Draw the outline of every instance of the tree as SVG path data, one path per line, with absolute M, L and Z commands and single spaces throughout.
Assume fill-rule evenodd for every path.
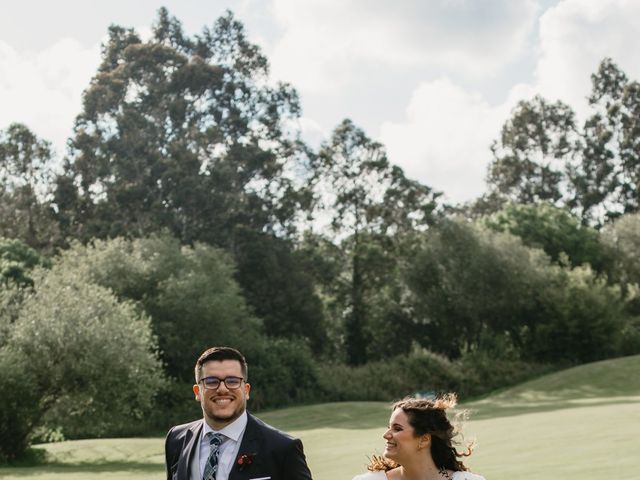
M 8 340 L 0 349 L 0 381 L 4 391 L 18 380 L 11 368 L 15 368 L 22 383 L 8 390 L 8 399 L 3 394 L 0 456 L 15 458 L 25 450 L 36 425 L 63 426 L 63 431 L 73 433 L 79 430 L 86 434 L 99 435 L 133 420 L 138 420 L 149 411 L 156 393 L 164 380 L 148 318 L 140 313 L 131 302 L 119 302 L 111 292 L 89 281 L 88 277 L 71 268 L 62 261 L 49 270 L 39 270 L 35 275 L 35 292 L 24 299 L 19 318 L 11 327 Z M 13 393 L 26 391 L 23 405 Z
M 131 240 L 121 238 L 105 241 L 95 240 L 92 245 L 84 246 L 76 242 L 70 249 L 62 254 L 63 262 L 71 268 L 86 275 L 94 283 L 113 292 L 121 301 L 134 301 L 150 318 L 153 331 L 157 338 L 166 372 L 172 377 L 181 381 L 192 382 L 194 361 L 209 345 L 235 345 L 245 351 L 263 336 L 263 325 L 249 311 L 234 276 L 235 267 L 229 255 L 219 249 L 200 243 L 193 246 L 181 246 L 179 240 L 166 234 Z
M 546 201 L 556 204 L 563 204 L 571 200 L 572 186 L 568 181 L 572 157 L 576 149 L 577 135 L 574 114 L 570 107 L 560 102 L 550 103 L 541 97 L 537 96 L 530 101 L 521 101 L 514 110 L 511 117 L 502 128 L 500 139 L 494 142 L 491 148 L 494 158 L 489 169 L 488 182 L 491 190 L 500 196 L 517 203 L 530 203 L 540 201 Z
M 640 213 L 625 214 L 604 227 L 601 233 L 603 242 L 610 248 L 613 253 L 615 260 L 615 264 L 613 270 L 616 280 L 624 285 L 631 284 L 636 284 L 640 285 L 640 253 L 637 246 L 640 245 Z
M 411 295 L 409 303 L 413 312 L 417 342 L 426 348 L 456 358 L 469 349 L 478 348 L 484 336 L 508 336 L 518 349 L 523 346 L 522 329 L 540 322 L 540 304 L 546 287 L 554 276 L 548 260 L 542 251 L 525 247 L 520 239 L 508 233 L 499 233 L 456 219 L 443 221 L 424 235 L 423 241 L 406 273 Z
M 255 313 L 264 323 L 265 333 L 270 336 L 282 338 L 305 338 L 316 355 L 327 349 L 327 336 L 321 301 L 316 293 L 312 275 L 307 271 L 301 252 L 295 250 L 291 242 L 274 236 L 246 229 L 238 232 L 235 256 L 237 267 L 236 277 L 243 289 L 244 297 Z
M 621 285 L 625 293 L 630 296 L 629 308 L 631 314 L 640 315 L 640 296 L 638 290 L 640 283 L 640 256 L 638 250 L 640 243 L 640 213 L 630 213 L 621 216 L 608 224 L 601 230 L 601 238 L 612 258 L 611 280 Z M 637 334 L 640 338 L 640 325 Z
M 608 285 L 606 279 L 595 275 L 588 265 L 572 269 L 558 270 L 559 275 L 551 282 L 552 288 L 547 289 L 545 299 L 541 306 L 543 314 L 541 320 L 528 331 L 525 354 L 530 357 L 549 362 L 561 362 L 584 363 L 626 354 L 638 353 L 640 334 L 635 331 L 636 351 L 624 352 L 622 347 L 625 342 L 624 336 L 632 332 L 627 329 L 632 320 L 626 311 L 626 299 L 618 285 Z
M 610 59 L 605 59 L 600 65 L 598 71 L 591 76 L 592 82 L 592 92 L 589 98 L 589 104 L 596 111 L 585 121 L 584 132 L 584 143 L 576 183 L 577 193 L 580 199 L 584 214 L 587 218 L 606 214 L 607 208 L 612 208 L 619 194 L 619 170 L 616 166 L 616 158 L 615 145 L 620 134 L 615 124 L 619 123 L 620 110 L 616 105 L 623 92 L 627 80 L 626 75 L 617 68 Z
M 508 232 L 521 238 L 524 244 L 530 247 L 542 249 L 553 261 L 561 263 L 568 260 L 572 266 L 587 264 L 591 265 L 596 272 L 603 272 L 608 266 L 608 259 L 604 248 L 600 242 L 598 231 L 591 227 L 583 225 L 579 219 L 563 208 L 559 208 L 547 203 L 537 204 L 510 204 L 498 212 L 490 216 L 483 218 L 482 223 L 496 231 Z
M 13 123 L 4 131 L 0 131 L 0 236 L 21 239 L 30 246 L 39 250 L 51 250 L 55 242 L 59 241 L 57 228 L 54 218 L 49 196 L 52 185 L 52 156 L 49 142 L 40 139 L 24 125 Z
M 11 284 L 21 288 L 31 286 L 33 286 L 33 280 L 31 276 L 31 271 L 38 266 L 45 266 L 50 263 L 33 249 L 20 240 L 11 240 L 0 237 L 0 288 L 7 287 Z
M 38 396 L 40 392 L 33 388 L 24 388 L 25 382 L 29 372 L 18 356 L 12 352 L 8 352 L 5 348 L 0 348 L 0 390 L 2 394 L 0 398 L 0 463 L 14 460 L 24 455 L 30 443 L 30 437 L 35 427 L 41 419 L 41 413 Z
M 71 143 L 71 154 L 64 176 L 58 180 L 61 223 L 85 240 L 92 237 L 143 236 L 165 227 L 185 243 L 201 241 L 232 248 L 236 225 L 282 233 L 290 229 L 303 196 L 289 172 L 302 156 L 298 139 L 286 128 L 299 114 L 298 98 L 294 89 L 284 84 L 269 86 L 267 60 L 256 46 L 248 42 L 243 26 L 230 12 L 217 20 L 213 27 L 192 38 L 185 36 L 180 23 L 161 7 L 150 41 L 143 42 L 133 30 L 112 25 L 102 52 L 102 62 L 83 97 L 83 110 L 77 118 Z
M 507 233 L 493 231 L 483 226 L 457 220 L 443 222 L 425 236 L 423 245 L 407 272 L 412 294 L 410 302 L 414 313 L 416 338 L 423 346 L 454 358 L 468 351 L 502 348 L 523 359 L 541 362 L 586 362 L 638 351 L 640 337 L 636 331 L 633 342 L 626 342 L 624 335 L 633 334 L 634 320 L 627 311 L 628 298 L 617 285 L 610 285 L 605 277 L 596 273 L 587 264 L 572 268 L 553 264 L 542 250 L 525 246 L 519 238 Z
M 393 244 L 393 237 L 401 238 L 403 233 L 426 225 L 434 219 L 438 205 L 436 200 L 439 194 L 433 192 L 430 188 L 407 179 L 400 168 L 390 165 L 382 145 L 369 139 L 366 134 L 349 120 L 344 120 L 334 131 L 331 139 L 323 144 L 315 163 L 315 189 L 319 199 L 320 210 L 331 216 L 331 227 L 335 237 L 349 253 L 350 265 L 347 300 L 345 307 L 345 340 L 348 362 L 352 364 L 365 363 L 367 358 L 367 289 L 374 291 L 382 282 L 380 276 L 374 273 L 373 265 L 386 255 Z
M 600 226 L 606 221 L 623 213 L 636 211 L 640 206 L 640 151 L 638 139 L 640 132 L 640 83 L 629 79 L 610 58 L 605 58 L 592 76 L 592 91 L 588 99 L 593 114 L 586 120 L 582 129 L 576 128 L 573 109 L 559 102 L 552 104 L 538 96 L 530 101 L 521 101 L 514 110 L 512 116 L 504 125 L 500 139 L 492 144 L 494 159 L 489 168 L 488 183 L 491 192 L 476 207 L 485 209 L 509 201 L 521 203 L 549 202 L 557 206 L 569 208 L 587 224 Z
M 595 113 L 585 122 L 584 135 L 585 140 L 579 174 L 578 192 L 586 218 L 599 220 L 603 217 L 611 218 L 627 212 L 633 212 L 640 208 L 640 197 L 637 190 L 640 185 L 640 148 L 637 143 L 640 133 L 640 125 L 638 118 L 640 111 L 640 83 L 629 81 L 625 73 L 609 58 L 605 58 L 601 63 L 597 72 L 592 75 L 592 92 L 588 100 Z

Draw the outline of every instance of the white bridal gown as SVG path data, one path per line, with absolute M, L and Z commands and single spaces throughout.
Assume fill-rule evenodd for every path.
M 377 472 L 370 472 L 354 477 L 353 480 L 387 480 L 386 474 L 382 470 Z M 468 472 L 462 471 L 458 471 L 453 473 L 452 480 L 486 480 L 482 476 Z

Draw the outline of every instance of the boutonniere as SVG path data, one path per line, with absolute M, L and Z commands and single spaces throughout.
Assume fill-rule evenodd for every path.
M 252 464 L 256 455 L 256 453 L 250 453 L 248 454 L 240 454 L 237 459 L 236 463 L 239 467 L 240 470 Z

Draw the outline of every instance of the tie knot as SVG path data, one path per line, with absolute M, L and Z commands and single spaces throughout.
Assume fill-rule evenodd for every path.
M 210 446 L 219 446 L 222 442 L 224 439 L 224 435 L 219 433 L 216 433 L 210 432 L 208 433 Z

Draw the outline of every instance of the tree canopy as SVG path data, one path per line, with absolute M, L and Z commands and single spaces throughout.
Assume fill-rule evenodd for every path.
M 119 235 L 142 236 L 165 227 L 184 242 L 205 241 L 222 246 L 232 245 L 235 227 L 244 225 L 259 230 L 284 232 L 290 229 L 304 195 L 289 171 L 304 158 L 295 131 L 290 131 L 289 125 L 299 114 L 298 98 L 294 89 L 286 84 L 271 85 L 268 78 L 268 62 L 258 47 L 248 41 L 242 24 L 229 12 L 193 38 L 186 37 L 179 21 L 162 8 L 154 25 L 152 38 L 144 42 L 134 30 L 112 25 L 102 51 L 102 63 L 83 96 L 83 108 L 76 121 L 65 174 L 59 178 L 57 191 L 61 220 L 84 239 Z
M 635 212 L 639 209 L 640 153 L 638 146 L 640 103 L 640 83 L 629 80 L 624 72 L 609 58 L 605 58 L 592 76 L 592 89 L 589 99 L 591 113 L 581 129 L 576 125 L 575 114 L 569 106 L 560 102 L 551 103 L 540 96 L 519 102 L 492 148 L 494 159 L 490 166 L 488 175 L 489 197 L 521 203 L 544 201 L 570 209 L 586 223 L 598 226 L 622 213 Z

